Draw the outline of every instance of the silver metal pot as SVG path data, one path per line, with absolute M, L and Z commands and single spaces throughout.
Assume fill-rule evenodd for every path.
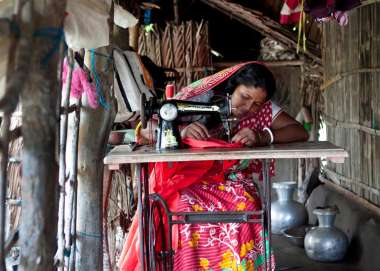
M 338 212 L 338 209 L 333 207 L 328 207 L 326 208 L 320 208 L 314 209 L 313 213 L 318 216 L 319 225 L 318 227 L 314 227 L 306 234 L 304 244 L 305 250 L 308 257 L 314 260 L 318 261 L 327 262 L 331 262 L 338 261 L 343 259 L 347 250 L 348 244 L 348 239 L 346 235 L 340 230 L 333 225 L 334 223 L 335 217 Z
M 305 207 L 301 204 L 293 200 L 293 196 L 296 185 L 296 182 L 276 182 L 278 183 L 273 183 L 273 187 L 276 191 L 278 196 L 278 201 L 272 203 L 271 210 L 272 229 L 272 233 L 277 234 L 281 234 L 285 230 L 306 224 L 307 214 Z

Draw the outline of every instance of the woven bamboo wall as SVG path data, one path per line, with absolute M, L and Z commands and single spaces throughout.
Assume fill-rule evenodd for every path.
M 189 21 L 176 25 L 173 23 L 167 23 L 165 28 L 161 29 L 156 25 L 154 25 L 154 31 L 146 32 L 143 27 L 140 31 L 139 42 L 139 54 L 148 56 L 151 60 L 159 66 L 176 69 L 179 73 L 180 77 L 176 84 L 178 90 L 194 81 L 212 73 L 211 64 L 211 59 L 209 41 L 209 30 L 208 23 L 204 21 L 200 22 Z
M 325 106 L 324 115 L 327 126 L 328 140 L 347 149 L 350 157 L 342 164 L 336 164 L 328 163 L 326 173 L 331 180 L 352 191 L 361 197 L 379 206 L 380 204 L 380 77 L 380 3 L 370 5 L 359 8 L 350 13 L 349 24 L 342 28 L 334 22 L 326 23 L 323 30 L 323 52 L 325 72 Z

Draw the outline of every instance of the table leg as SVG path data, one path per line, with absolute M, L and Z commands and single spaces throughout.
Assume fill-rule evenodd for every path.
M 265 259 L 266 261 L 268 257 L 268 262 L 265 266 L 265 270 L 272 270 L 271 253 L 272 234 L 271 233 L 271 182 L 269 172 L 269 160 L 264 158 L 262 162 L 263 166 L 263 170 L 264 192 L 265 196 L 264 197 L 265 202 L 266 218 L 267 220 L 265 224 L 266 224 L 266 229 L 264 229 Z M 268 242 L 266 242 L 265 232 L 267 232 L 268 236 Z
M 145 249 L 144 230 L 144 226 L 143 205 L 143 193 L 142 188 L 141 169 L 141 165 L 136 163 L 135 168 L 135 172 L 134 177 L 135 175 L 138 191 L 138 200 L 137 209 L 138 213 L 139 233 L 140 253 L 141 264 L 140 269 L 143 271 L 145 270 L 145 256 L 144 258 L 145 253 Z
M 144 231 L 145 253 L 145 257 L 144 261 L 146 265 L 146 270 L 149 270 L 150 264 L 150 260 L 149 258 L 151 254 L 150 253 L 149 248 L 150 250 L 150 245 L 149 243 L 150 241 L 148 237 L 149 235 L 149 225 L 150 213 L 149 215 L 150 205 L 149 196 L 148 171 L 147 164 L 145 163 L 141 165 L 141 179 L 143 183 L 143 221 Z

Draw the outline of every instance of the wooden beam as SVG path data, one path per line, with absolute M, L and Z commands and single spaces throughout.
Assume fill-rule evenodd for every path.
M 300 60 L 288 60 L 286 61 L 262 61 L 260 62 L 269 67 L 281 67 L 300 66 L 304 65 L 304 61 Z M 242 62 L 214 62 L 213 65 L 216 68 L 224 68 L 231 67 L 240 63 Z
M 244 7 L 243 6 L 229 1 L 223 0 L 199 0 L 202 2 L 236 20 L 244 24 L 265 36 L 273 39 L 283 44 L 289 48 L 296 49 L 297 47 L 297 39 L 295 33 L 288 30 L 277 22 L 266 16 L 261 13 L 261 12 Z M 321 58 L 321 50 L 317 48 L 316 44 L 307 41 L 307 50 L 304 54 L 311 59 L 316 62 L 320 64 L 322 63 Z

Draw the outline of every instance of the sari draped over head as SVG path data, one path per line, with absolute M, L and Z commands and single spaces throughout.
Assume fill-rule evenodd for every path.
M 236 209 L 235 199 L 241 198 L 237 210 L 246 208 L 256 210 L 261 208 L 260 200 L 251 183 L 253 173 L 261 175 L 262 165 L 261 161 L 255 160 L 247 161 L 228 160 L 222 161 L 160 162 L 155 164 L 149 178 L 150 192 L 159 194 L 167 203 L 171 211 L 201 211 Z M 213 259 L 207 259 L 208 265 L 204 257 L 199 257 L 187 266 L 183 266 L 184 270 L 212 270 L 205 267 L 211 268 L 213 264 L 219 266 L 220 270 L 231 270 L 226 268 L 231 265 L 241 266 L 237 270 L 262 270 L 263 254 L 263 236 L 262 229 L 258 225 L 250 226 L 241 226 L 241 231 L 247 238 L 238 237 L 234 242 L 244 246 L 245 252 L 240 254 L 232 249 L 223 252 L 215 251 L 216 258 L 222 252 L 220 261 Z M 175 260 L 175 270 L 191 258 L 188 253 L 193 254 L 192 249 L 202 242 L 203 238 L 211 238 L 202 235 L 210 231 L 202 228 L 201 233 L 197 230 L 189 229 L 188 225 L 174 226 L 173 231 L 173 247 L 178 253 Z M 182 89 L 174 98 L 184 100 L 193 99 L 207 93 L 224 82 L 247 64 L 252 62 L 239 64 L 199 80 Z M 141 262 L 139 251 L 138 228 L 138 220 L 136 215 L 131 225 L 118 265 L 121 271 L 139 270 Z M 271 127 L 272 121 L 272 105 L 269 100 L 256 112 L 249 114 L 238 122 L 236 131 L 246 127 L 260 132 L 266 127 Z M 210 142 L 185 139 L 184 142 L 194 147 L 242 147 L 238 144 L 233 144 L 216 140 Z M 227 202 L 220 203 L 217 198 L 226 198 L 226 195 L 217 193 L 225 193 L 229 189 L 241 194 Z M 204 198 L 203 203 L 195 203 L 191 195 L 197 194 L 200 190 L 199 199 Z M 274 176 L 274 164 L 273 159 L 270 163 L 270 175 Z M 164 216 L 163 222 L 167 228 L 166 218 Z M 256 239 L 249 239 L 251 235 L 256 235 Z M 184 238 L 190 238 L 188 242 L 183 243 Z M 206 201 L 210 203 L 209 208 L 204 203 Z M 233 233 L 239 227 L 234 225 Z M 244 196 L 247 202 L 241 201 Z M 207 185 L 207 192 L 203 191 Z M 201 251 L 200 255 L 206 251 Z M 214 228 L 211 232 L 215 232 Z

